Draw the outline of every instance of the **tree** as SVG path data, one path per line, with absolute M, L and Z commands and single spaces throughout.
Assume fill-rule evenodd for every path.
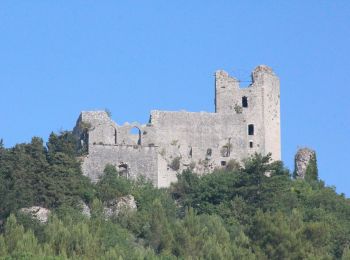
M 348 246 L 344 248 L 342 256 L 342 258 L 340 259 L 345 260 L 350 260 L 350 250 L 349 246 Z
M 147 239 L 149 244 L 156 252 L 160 253 L 164 251 L 170 253 L 171 251 L 174 240 L 171 228 L 161 203 L 159 200 L 155 200 L 153 203 L 151 218 L 150 223 L 150 228 L 146 235 L 146 239 Z
M 318 169 L 317 164 L 316 153 L 314 152 L 310 159 L 306 169 L 305 176 L 305 180 L 309 181 L 318 180 Z
M 97 190 L 97 194 L 100 199 L 104 202 L 111 200 L 124 195 L 130 194 L 131 189 L 132 185 L 130 181 L 124 177 L 119 175 L 115 167 L 115 166 L 108 164 L 105 168 L 102 176 L 98 182 L 96 186 Z
M 242 166 L 234 162 L 224 169 L 216 170 L 211 174 L 199 176 L 188 170 L 178 175 L 178 181 L 169 188 L 158 189 L 145 179 L 129 180 L 120 176 L 114 165 L 107 165 L 101 178 L 95 185 L 81 173 L 75 137 L 69 131 L 58 134 L 52 133 L 46 147 L 41 138 L 34 137 L 30 143 L 19 144 L 11 148 L 0 147 L 0 258 L 9 259 L 192 259 L 349 259 L 350 229 L 350 201 L 343 195 L 338 195 L 333 187 L 327 187 L 323 181 L 318 180 L 316 156 L 311 158 L 307 171 L 307 180 L 291 179 L 289 172 L 280 161 L 271 162 L 270 155 L 264 156 L 256 154 L 245 160 Z M 133 195 L 137 204 L 137 211 L 127 214 L 120 214 L 117 218 L 107 219 L 104 213 L 104 206 L 107 201 L 129 194 Z M 39 205 L 50 208 L 53 213 L 45 226 L 29 217 L 18 213 L 18 208 Z M 91 218 L 83 216 L 79 207 L 82 200 L 91 206 Z

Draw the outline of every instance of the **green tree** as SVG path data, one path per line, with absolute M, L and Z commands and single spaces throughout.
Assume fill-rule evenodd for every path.
M 318 180 L 318 171 L 317 162 L 316 153 L 313 153 L 313 157 L 312 155 L 307 166 L 305 174 L 305 180 L 309 181 Z
M 105 168 L 103 174 L 103 175 L 98 182 L 96 186 L 97 190 L 97 194 L 100 199 L 104 202 L 114 199 L 117 197 L 123 196 L 129 194 L 130 194 L 132 185 L 131 181 L 130 181 L 124 177 L 119 175 L 115 167 L 115 166 L 107 164 Z
M 345 247 L 342 254 L 342 258 L 340 259 L 345 260 L 350 260 L 350 249 L 348 245 L 347 247 Z
M 4 235 L 0 235 L 0 258 L 4 258 L 7 254 L 7 249 L 4 237 L 2 236 Z
M 160 253 L 164 251 L 171 252 L 173 241 L 174 240 L 171 228 L 161 203 L 158 199 L 153 202 L 150 224 L 150 227 L 146 237 L 150 246 L 155 249 L 156 252 Z

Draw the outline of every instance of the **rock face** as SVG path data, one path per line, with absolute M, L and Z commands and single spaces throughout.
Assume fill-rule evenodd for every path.
M 109 218 L 117 216 L 122 212 L 132 212 L 137 210 L 137 206 L 134 198 L 131 194 L 126 196 L 120 197 L 113 200 L 109 201 L 104 209 L 104 211 L 106 218 Z
M 33 207 L 19 209 L 21 210 L 19 211 L 32 217 L 32 218 L 37 220 L 42 223 L 47 223 L 49 215 L 50 215 L 51 211 L 48 209 L 42 207 L 36 206 L 31 206 Z
M 81 201 L 79 207 L 80 205 L 81 211 L 81 213 L 85 216 L 89 218 L 91 217 L 91 211 L 89 207 L 85 202 Z
M 306 171 L 311 159 L 315 157 L 315 151 L 311 149 L 307 148 L 302 148 L 298 150 L 295 157 L 295 177 L 301 179 L 305 179 Z

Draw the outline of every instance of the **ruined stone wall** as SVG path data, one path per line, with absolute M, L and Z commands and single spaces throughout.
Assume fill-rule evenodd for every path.
M 136 179 L 139 176 L 144 176 L 148 179 L 151 180 L 154 185 L 158 185 L 158 152 L 156 147 L 129 146 L 107 145 L 93 145 L 89 147 L 89 154 L 84 159 L 82 165 L 83 174 L 89 177 L 92 181 L 96 182 L 103 173 L 104 168 L 108 164 L 114 165 L 118 171 L 122 172 L 125 171 L 125 165 L 127 165 L 127 177 Z
M 147 125 L 142 125 L 136 122 L 132 123 L 127 123 L 122 126 L 118 126 L 117 129 L 117 144 L 122 145 L 134 145 L 151 146 L 155 146 L 156 144 L 156 130 L 153 126 Z M 132 130 L 135 130 L 136 133 L 132 133 Z
M 242 113 L 246 119 L 246 126 L 250 124 L 254 125 L 254 135 L 247 135 L 247 143 L 252 142 L 253 149 L 248 149 L 248 155 L 256 152 L 260 152 L 264 154 L 271 153 L 274 160 L 281 160 L 280 119 L 280 86 L 278 77 L 273 73 L 272 69 L 267 66 L 262 65 L 255 68 L 252 74 L 252 82 L 247 88 L 240 88 L 238 80 L 230 76 L 225 71 L 220 71 L 216 72 L 216 109 L 217 113 Z M 246 98 L 246 108 L 243 104 L 243 98 Z
M 157 141 L 156 142 L 159 148 L 159 165 L 163 162 L 159 169 L 159 176 L 166 176 L 172 180 L 176 180 L 176 173 L 190 167 L 195 173 L 202 174 L 208 173 L 228 162 L 232 159 L 240 160 L 246 157 L 247 153 L 247 144 L 245 136 L 246 131 L 244 115 L 240 114 L 223 114 L 200 112 L 201 113 L 185 112 L 151 111 L 151 123 L 156 130 Z M 178 159 L 180 160 L 179 168 L 174 170 L 171 166 L 173 162 Z
M 83 173 L 96 181 L 101 174 L 106 164 L 113 164 L 118 168 L 121 164 L 128 166 L 129 177 L 134 178 L 140 175 L 147 176 L 157 187 L 168 187 L 172 181 L 176 181 L 176 173 L 189 168 L 199 174 L 209 173 L 218 167 L 224 166 L 232 159 L 239 161 L 255 153 L 260 153 L 265 155 L 271 151 L 274 160 L 280 159 L 280 111 L 279 80 L 268 66 L 259 66 L 252 72 L 252 84 L 245 88 L 240 88 L 238 80 L 230 76 L 224 71 L 216 71 L 215 92 L 215 113 L 199 112 L 188 112 L 152 111 L 149 123 L 144 125 L 134 122 L 119 126 L 110 119 L 105 111 L 82 112 L 74 131 L 81 140 L 82 144 L 88 145 L 88 153 L 83 162 Z
M 235 113 L 235 104 L 237 104 L 237 97 L 236 93 L 239 88 L 239 81 L 235 78 L 230 76 L 227 72 L 222 70 L 218 70 L 215 74 L 215 113 Z
M 263 94 L 263 117 L 264 129 L 265 153 L 272 153 L 272 160 L 281 160 L 281 144 L 280 121 L 280 83 L 278 78 L 269 67 L 265 66 L 259 66 L 253 73 L 254 81 L 258 84 L 262 86 Z
M 113 122 L 105 111 L 83 111 L 78 119 L 77 123 L 73 131 L 78 137 L 82 139 L 85 131 L 87 135 L 85 140 L 81 140 L 89 143 L 85 145 L 106 144 L 110 145 L 115 144 L 115 137 L 116 133 L 117 125 Z
M 184 158 L 191 157 L 196 160 L 205 159 L 208 149 L 212 149 L 212 157 L 220 157 L 220 149 L 230 142 L 231 146 L 231 155 L 239 159 L 246 154 L 245 128 L 244 117 L 240 114 L 221 114 L 201 112 L 200 113 L 186 112 L 178 112 L 152 111 L 152 124 L 157 130 L 157 143 L 159 147 L 170 149 L 177 150 L 182 154 Z
M 180 171 L 180 169 L 178 170 L 172 169 L 169 164 L 169 160 L 164 156 L 163 152 L 158 150 L 158 171 L 157 182 L 155 185 L 158 187 L 169 187 L 172 182 L 176 182 L 177 180 L 177 175 Z

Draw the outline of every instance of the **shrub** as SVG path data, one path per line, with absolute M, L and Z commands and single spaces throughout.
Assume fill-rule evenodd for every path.
M 175 157 L 172 161 L 170 165 L 169 165 L 171 169 L 176 170 L 174 171 L 178 171 L 180 168 L 180 163 L 181 157 Z

